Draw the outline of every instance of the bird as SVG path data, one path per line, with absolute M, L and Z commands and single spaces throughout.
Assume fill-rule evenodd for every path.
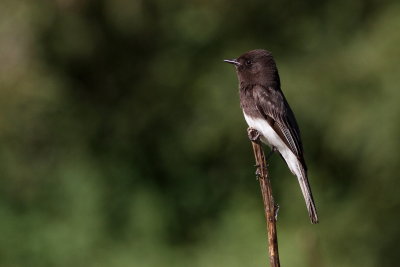
M 302 143 L 299 128 L 293 112 L 288 103 L 281 89 L 280 78 L 276 64 L 271 52 L 263 49 L 255 49 L 247 52 L 235 59 L 224 60 L 224 62 L 234 64 L 239 84 L 240 105 L 244 115 L 245 120 L 249 127 L 257 130 L 261 135 L 260 137 L 261 141 L 271 147 L 271 152 L 278 152 L 282 157 L 286 163 L 290 171 L 297 177 L 306 205 L 311 222 L 314 224 L 318 223 L 318 217 L 316 208 L 308 178 Z

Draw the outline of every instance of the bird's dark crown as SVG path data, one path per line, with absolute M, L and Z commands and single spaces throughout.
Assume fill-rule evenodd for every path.
M 238 77 L 241 88 L 250 86 L 258 84 L 260 85 L 267 86 L 280 87 L 280 83 L 278 71 L 274 60 L 271 53 L 266 50 L 259 49 L 255 50 L 252 50 L 245 53 L 235 60 L 239 63 L 235 65 L 236 67 Z

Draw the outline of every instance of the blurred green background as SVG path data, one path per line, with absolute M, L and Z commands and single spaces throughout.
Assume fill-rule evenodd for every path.
M 301 130 L 311 182 L 321 221 L 319 225 L 310 224 L 297 181 L 276 154 L 269 163 L 275 197 L 280 206 L 278 233 L 282 266 L 395 266 L 399 263 L 400 225 L 399 157 L 400 139 L 400 5 L 398 1 L 356 0 L 263 1 L 93 0 L 22 1 L 1 0 L 0 11 L 0 266 L 122 266 L 267 266 L 266 233 L 259 187 L 254 175 L 254 159 L 239 104 L 237 82 L 233 67 L 221 61 L 255 48 L 264 48 L 273 52 L 281 75 L 282 87 L 297 117 Z

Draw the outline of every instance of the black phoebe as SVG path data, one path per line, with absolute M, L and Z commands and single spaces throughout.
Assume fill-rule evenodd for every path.
M 280 87 L 280 79 L 276 65 L 271 53 L 268 51 L 259 49 L 247 52 L 236 59 L 224 61 L 235 65 L 236 70 L 239 82 L 240 102 L 244 115 L 246 121 L 249 126 L 260 132 L 262 141 L 270 146 L 273 151 L 278 151 L 286 162 L 290 170 L 298 179 L 307 207 L 310 219 L 312 223 L 318 223 L 317 213 L 307 175 L 307 169 L 303 154 L 303 149 L 300 135 L 300 131 L 293 113 Z

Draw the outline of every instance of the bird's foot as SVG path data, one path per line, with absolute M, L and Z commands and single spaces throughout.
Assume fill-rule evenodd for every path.
M 249 139 L 254 142 L 258 141 L 261 135 L 260 132 L 253 128 L 249 127 L 247 130 L 248 136 Z

